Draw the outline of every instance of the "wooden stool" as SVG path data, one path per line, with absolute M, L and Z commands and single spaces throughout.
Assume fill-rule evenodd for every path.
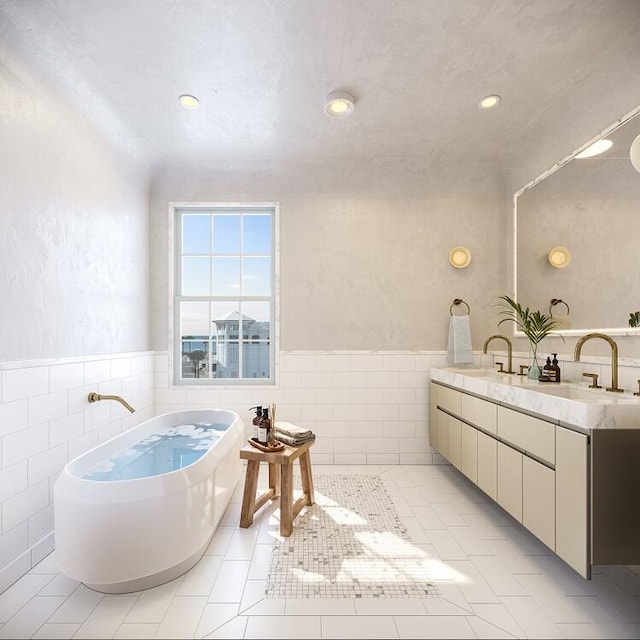
M 277 452 L 263 452 L 248 444 L 240 450 L 240 458 L 248 460 L 247 465 L 240 524 L 240 528 L 247 528 L 252 524 L 254 513 L 269 500 L 280 498 L 280 536 L 289 537 L 293 530 L 293 520 L 304 506 L 314 504 L 313 485 L 309 450 L 316 440 L 311 440 L 296 446 L 285 445 L 284 450 Z M 258 497 L 256 495 L 260 462 L 267 462 L 269 466 L 269 489 Z M 299 458 L 302 482 L 303 495 L 293 504 L 293 462 Z

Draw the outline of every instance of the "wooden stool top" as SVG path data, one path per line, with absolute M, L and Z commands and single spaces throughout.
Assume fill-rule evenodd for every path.
M 286 465 L 291 464 L 311 447 L 315 442 L 315 438 L 294 446 L 284 444 L 284 450 L 276 452 L 263 452 L 256 448 L 248 444 L 240 450 L 240 458 L 242 459 Z

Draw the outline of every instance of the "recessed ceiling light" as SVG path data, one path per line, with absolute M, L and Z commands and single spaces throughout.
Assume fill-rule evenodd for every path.
M 199 100 L 195 96 L 187 94 L 179 95 L 179 100 L 182 106 L 188 109 L 196 109 L 199 105 Z
M 479 108 L 484 109 L 488 109 L 495 106 L 499 103 L 501 99 L 499 95 L 490 95 L 483 98 L 479 101 Z
M 600 154 L 608 150 L 613 144 L 612 140 L 604 139 L 600 139 L 590 145 L 581 152 L 574 157 L 576 158 L 583 159 L 592 157 Z
M 349 116 L 354 111 L 355 105 L 355 101 L 352 95 L 345 91 L 335 91 L 326 96 L 324 110 L 326 115 L 333 118 L 343 118 Z

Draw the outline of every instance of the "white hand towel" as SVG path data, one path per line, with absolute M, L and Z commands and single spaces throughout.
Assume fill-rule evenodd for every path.
M 298 426 L 288 422 L 275 421 L 275 427 L 276 431 L 283 433 L 293 438 L 302 438 L 311 436 L 312 434 L 311 430 L 302 428 Z
M 469 315 L 457 316 L 451 315 L 450 320 L 447 350 L 447 362 L 451 364 L 468 364 L 474 362 L 470 330 Z

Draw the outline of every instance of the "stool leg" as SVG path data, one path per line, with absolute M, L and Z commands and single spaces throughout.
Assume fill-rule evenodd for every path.
M 281 513 L 280 528 L 280 536 L 287 537 L 291 535 L 293 528 L 293 464 L 283 464 L 281 471 L 281 485 L 280 508 Z
M 248 460 L 247 467 L 241 512 L 240 527 L 247 528 L 252 525 L 255 508 L 255 500 L 258 482 L 259 462 L 254 460 Z
M 301 481 L 302 479 L 303 492 L 307 498 L 309 506 L 315 503 L 310 455 L 308 450 L 301 455 L 300 459 Z
M 269 463 L 268 467 L 269 471 L 269 487 L 274 490 L 273 499 L 277 498 L 280 494 L 281 475 L 280 470 L 280 464 L 274 463 Z

